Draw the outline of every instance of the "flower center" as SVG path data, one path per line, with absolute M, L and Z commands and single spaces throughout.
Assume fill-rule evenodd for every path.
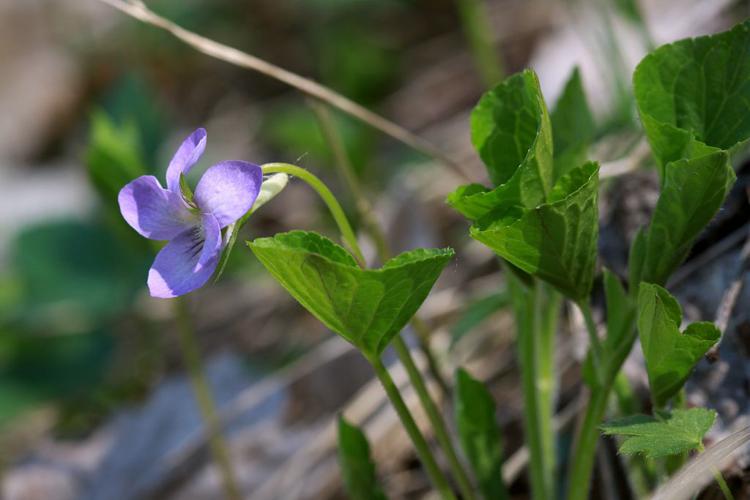
M 192 260 L 199 255 L 203 248 L 203 244 L 205 240 L 205 236 L 203 228 L 201 225 L 196 225 L 191 229 L 189 237 L 190 237 L 191 244 L 187 251 L 187 253 Z

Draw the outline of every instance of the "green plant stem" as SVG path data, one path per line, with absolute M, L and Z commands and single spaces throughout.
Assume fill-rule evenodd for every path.
M 603 349 L 600 341 L 590 305 L 586 300 L 576 302 L 583 316 L 589 340 L 593 364 L 595 373 L 600 384 L 603 382 L 604 374 L 603 372 L 604 368 L 603 364 L 604 360 Z
M 458 458 L 457 453 L 450 438 L 444 421 L 436 405 L 430 395 L 423 378 L 401 336 L 397 334 L 394 338 L 394 346 L 399 359 L 405 367 L 410 380 L 435 431 L 438 441 L 443 448 L 448 458 L 449 463 L 464 496 L 468 500 L 474 499 L 473 491 L 467 475 Z M 364 267 L 364 259 L 355 235 L 342 208 L 334 196 L 321 180 L 311 173 L 294 165 L 279 163 L 262 165 L 263 173 L 285 173 L 300 178 L 313 188 L 323 199 L 335 220 L 344 239 L 359 261 L 360 266 Z M 423 452 L 419 450 L 418 442 L 414 442 L 420 457 L 424 460 Z M 435 462 L 428 448 L 429 458 Z M 393 388 L 397 391 L 394 384 Z
M 553 499 L 555 495 L 555 480 L 556 456 L 555 435 L 552 423 L 554 408 L 554 343 L 561 296 L 539 281 L 535 281 L 531 290 L 510 273 L 507 273 L 517 322 L 517 338 L 521 368 L 521 377 L 524 401 L 524 425 L 526 440 L 529 450 L 529 471 L 533 499 Z
M 605 415 L 610 394 L 618 373 L 628 355 L 637 336 L 635 328 L 635 316 L 629 320 L 630 324 L 626 325 L 627 336 L 619 345 L 616 351 L 608 356 L 607 363 L 602 370 L 603 378 L 592 388 L 589 402 L 572 451 L 572 462 L 567 478 L 567 500 L 586 500 L 588 496 L 597 445 L 600 433 L 599 427 Z
M 341 135 L 337 129 L 330 111 L 327 105 L 319 100 L 310 99 L 309 104 L 317 118 L 320 129 L 334 156 L 334 164 L 345 183 L 354 200 L 356 209 L 364 224 L 364 228 L 374 243 L 379 260 L 385 263 L 391 256 L 391 252 L 385 236 L 385 232 L 381 226 L 369 201 L 365 195 L 346 150 Z M 429 346 L 429 327 L 415 315 L 410 322 L 419 343 L 419 348 L 427 359 L 429 372 L 438 384 L 444 396 L 448 397 L 450 393 L 449 387 L 438 367 L 435 356 Z
M 568 484 L 567 500 L 584 500 L 588 499 L 591 478 L 593 471 L 594 460 L 599 436 L 599 428 L 607 407 L 611 385 L 598 387 L 592 389 L 591 395 L 582 424 L 579 429 L 573 455 L 573 460 L 570 472 L 567 478 Z
M 328 107 L 322 102 L 310 100 L 310 105 L 316 115 L 320 128 L 334 155 L 334 164 L 344 180 L 355 203 L 356 209 L 364 224 L 366 231 L 374 242 L 379 259 L 383 262 L 390 258 L 391 252 L 386 240 L 384 232 L 360 184 Z M 433 427 L 437 441 L 447 456 L 449 465 L 464 498 L 470 500 L 474 499 L 474 493 L 467 473 L 460 460 L 455 446 L 451 439 L 444 419 L 428 390 L 421 372 L 417 367 L 409 350 L 400 333 L 394 337 L 393 343 L 397 356 L 406 369 L 408 376 Z M 429 332 L 427 326 L 416 316 L 410 321 L 428 365 L 428 369 L 445 395 L 450 393 L 436 362 L 435 357 L 427 343 Z
M 667 474 L 670 476 L 680 469 L 685 464 L 689 458 L 689 452 L 684 452 L 676 455 L 672 455 L 665 458 L 665 466 Z M 684 385 L 673 398 L 672 401 L 672 409 L 687 409 L 687 404 L 686 393 Z M 654 413 L 658 410 L 664 409 L 653 405 Z
M 497 84 L 504 76 L 504 68 L 500 57 L 494 46 L 491 34 L 492 30 L 484 0 L 456 0 L 464 33 L 468 39 L 473 58 L 483 82 L 488 88 Z
M 366 231 L 374 243 L 378 256 L 383 262 L 390 257 L 390 250 L 386 240 L 385 233 L 380 225 L 370 204 L 362 189 L 340 134 L 337 131 L 331 112 L 325 104 L 317 100 L 309 99 L 309 104 L 315 115 L 322 133 L 332 152 L 334 159 L 334 164 L 345 183 L 354 200 L 356 209 L 364 224 Z
M 726 500 L 734 500 L 734 497 L 729 487 L 720 471 L 714 470 L 714 476 L 715 480 L 725 499 Z
M 342 238 L 348 246 L 361 266 L 365 266 L 365 260 L 359 247 L 356 236 L 350 225 L 342 208 L 331 191 L 327 187 L 318 177 L 303 168 L 293 165 L 285 163 L 271 163 L 262 165 L 262 170 L 264 174 L 278 173 L 284 173 L 298 178 L 304 181 L 314 189 L 324 202 L 329 210 L 342 234 Z
M 403 364 L 434 430 L 436 438 L 446 454 L 449 464 L 457 482 L 463 499 L 470 500 L 475 498 L 474 491 L 468 476 L 459 458 L 449 434 L 444 420 L 437 406 L 432 399 L 421 374 L 413 359 L 405 342 L 400 336 L 396 335 L 393 340 L 393 346 L 402 364 Z
M 455 497 L 445 476 L 438 466 L 428 445 L 401 396 L 399 391 L 388 371 L 379 358 L 369 359 L 373 368 L 402 423 L 413 443 L 431 481 L 444 500 L 453 500 Z
M 443 396 L 450 398 L 451 394 L 450 388 L 448 384 L 440 370 L 436 357 L 433 353 L 429 345 L 430 330 L 427 324 L 418 316 L 414 316 L 410 321 L 410 325 L 415 332 L 418 345 L 426 359 L 430 374 L 437 384 Z
M 201 363 L 200 352 L 184 298 L 178 297 L 174 301 L 179 341 L 184 361 L 187 367 L 196 401 L 202 416 L 207 432 L 210 451 L 219 469 L 225 494 L 229 500 L 242 500 L 242 496 L 235 477 L 226 442 L 222 434 L 220 422 L 210 387 Z

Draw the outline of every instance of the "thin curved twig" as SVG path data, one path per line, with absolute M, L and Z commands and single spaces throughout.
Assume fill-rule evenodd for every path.
M 192 32 L 155 13 L 139 0 L 97 0 L 113 7 L 130 16 L 145 23 L 162 29 L 200 52 L 233 65 L 258 72 L 284 83 L 308 95 L 318 99 L 358 119 L 391 137 L 443 163 L 461 177 L 468 180 L 472 177 L 463 164 L 451 158 L 432 143 L 349 99 L 314 81 L 299 75 L 254 56 Z

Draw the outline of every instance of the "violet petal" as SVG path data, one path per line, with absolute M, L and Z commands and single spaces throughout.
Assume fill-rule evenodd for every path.
M 141 235 L 151 239 L 160 240 L 167 240 L 175 237 L 197 222 L 197 216 L 190 212 L 179 194 L 162 188 L 155 176 L 141 176 L 124 186 L 119 193 L 118 198 L 121 214 L 128 223 L 132 227 Z
M 152 296 L 160 298 L 171 298 L 186 294 L 204 285 L 214 273 L 220 257 L 222 246 L 221 230 L 217 221 L 211 214 L 202 215 L 201 224 L 185 231 L 169 242 L 159 253 L 156 257 L 148 275 L 148 286 Z
M 179 194 L 180 191 L 180 175 L 188 173 L 190 169 L 199 159 L 205 150 L 207 137 L 206 129 L 199 128 L 185 139 L 171 160 L 166 173 L 167 186 L 169 190 Z
M 223 161 L 209 168 L 199 181 L 194 193 L 194 201 L 203 213 L 212 213 L 218 221 L 221 228 L 225 227 L 237 220 L 250 210 L 258 195 L 262 182 L 262 169 L 258 166 L 244 161 Z

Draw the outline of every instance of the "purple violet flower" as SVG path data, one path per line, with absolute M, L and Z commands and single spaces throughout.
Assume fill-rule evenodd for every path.
M 203 154 L 206 144 L 206 131 L 200 127 L 182 143 L 169 164 L 166 175 L 167 189 L 163 188 L 154 176 L 141 176 L 123 187 L 118 197 L 121 213 L 129 225 L 145 238 L 169 241 L 157 255 L 149 272 L 147 282 L 152 297 L 171 298 L 188 293 L 204 285 L 215 271 L 224 245 L 221 230 L 236 221 L 251 209 L 258 195 L 262 182 L 262 171 L 259 166 L 241 161 L 224 161 L 208 168 L 197 184 L 194 194 L 184 193 L 181 187 L 182 178 Z

